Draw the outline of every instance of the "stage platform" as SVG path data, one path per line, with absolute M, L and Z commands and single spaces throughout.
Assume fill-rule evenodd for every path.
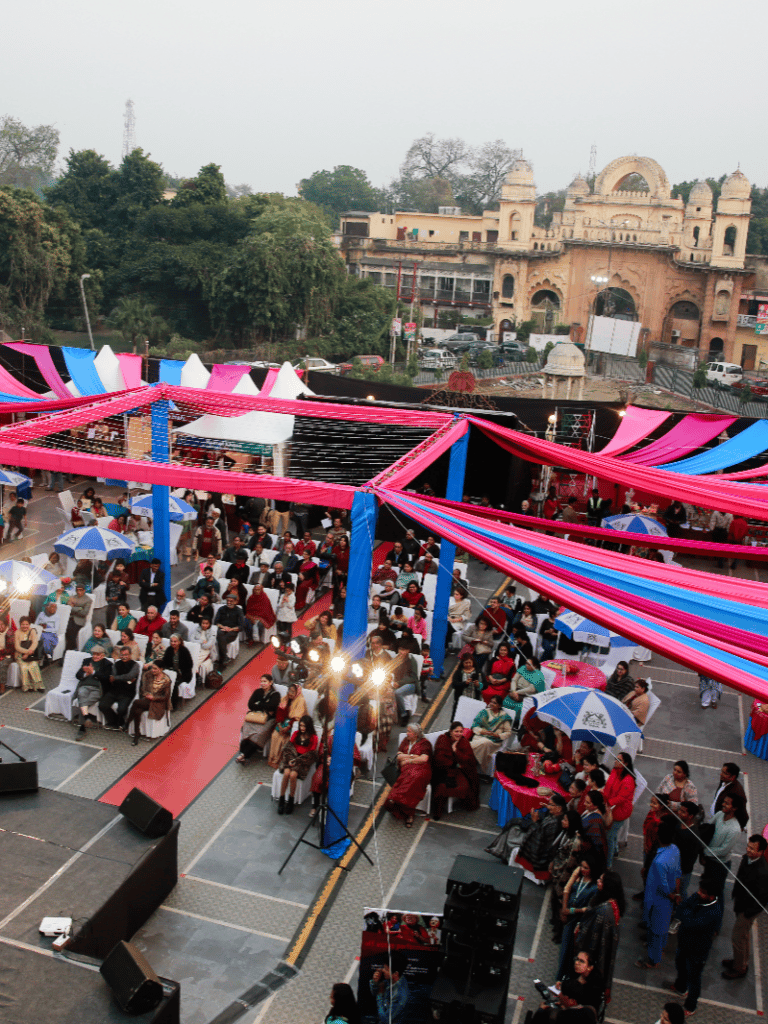
M 76 925 L 71 950 L 103 959 L 120 939 L 130 939 L 169 895 L 177 881 L 177 851 L 179 823 L 175 822 L 167 836 L 150 840 L 131 825 L 114 808 L 43 788 L 34 793 L 3 794 L 0 798 L 0 860 L 8 869 L 0 893 L 0 936 L 37 948 L 51 949 L 51 939 L 39 935 L 39 924 L 45 916 L 71 916 Z
M 0 1018 L 4 1024 L 60 1024 L 124 1024 L 129 1021 L 139 1024 L 179 1024 L 179 985 L 162 978 L 165 997 L 155 1010 L 141 1015 L 127 1014 L 122 1011 L 105 981 L 95 966 L 77 962 L 60 955 L 48 955 L 43 952 L 17 947 L 0 938 Z

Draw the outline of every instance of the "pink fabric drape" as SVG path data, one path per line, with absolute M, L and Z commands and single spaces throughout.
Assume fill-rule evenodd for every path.
M 21 398 L 40 398 L 39 394 L 33 391 L 24 385 L 11 374 L 4 367 L 0 366 L 0 392 L 15 395 Z
M 657 620 L 650 616 L 647 624 L 628 619 L 619 608 L 600 604 L 591 599 L 588 580 L 581 579 L 576 589 L 567 588 L 548 571 L 538 571 L 521 559 L 504 552 L 456 525 L 437 518 L 426 509 L 414 510 L 412 503 L 385 489 L 376 489 L 379 499 L 418 520 L 430 530 L 464 548 L 481 560 L 568 607 L 665 656 L 714 678 L 747 694 L 765 699 L 768 695 L 768 683 L 749 672 L 749 659 L 741 652 L 728 651 L 744 659 L 744 668 L 724 663 L 721 659 L 686 643 L 687 635 L 681 632 L 679 641 L 658 633 L 654 627 L 669 627 L 665 610 L 665 619 Z M 711 639 L 703 635 L 689 638 L 700 643 L 711 644 Z
M 274 368 L 270 368 L 263 385 L 260 389 L 260 394 L 265 397 L 269 396 L 278 376 L 278 370 Z
M 690 455 L 716 437 L 735 422 L 738 417 L 730 416 L 715 416 L 699 414 L 689 414 L 666 434 L 639 451 L 624 454 L 622 458 L 637 465 L 654 466 L 683 458 Z
M 610 456 L 586 452 L 533 437 L 471 417 L 470 421 L 507 450 L 521 457 L 537 463 L 559 466 L 604 479 L 634 487 L 641 491 L 678 499 L 711 509 L 717 509 L 768 521 L 768 487 L 723 481 L 720 476 L 708 477 L 687 476 L 650 467 L 641 467 Z
M 55 367 L 48 347 L 22 342 L 6 343 L 8 347 L 14 349 L 34 359 L 45 381 L 57 396 L 61 398 L 69 398 L 73 397 L 70 391 L 66 388 L 63 380 Z
M 246 365 L 238 365 L 214 364 L 207 386 L 207 390 L 219 391 L 228 393 L 232 392 L 242 378 L 248 373 L 250 368 Z
M 119 353 L 117 356 L 126 389 L 136 388 L 141 387 L 141 380 L 142 358 L 140 355 L 128 353 Z
M 645 535 L 588 526 L 580 523 L 570 523 L 558 520 L 551 520 L 450 501 L 421 494 L 420 499 L 434 505 L 459 512 L 464 512 L 486 520 L 514 524 L 530 530 L 555 532 L 572 536 L 650 548 L 654 550 L 669 550 L 703 557 L 741 559 L 746 557 L 751 561 L 768 561 L 768 547 L 750 547 L 728 544 L 718 544 L 704 541 Z M 391 487 L 388 481 L 376 482 L 381 486 Z
M 389 488 L 403 488 L 409 483 L 425 468 L 432 463 L 457 440 L 465 434 L 469 428 L 466 419 L 462 418 L 453 423 L 442 428 L 369 482 L 373 486 L 385 486 Z
M 649 435 L 672 415 L 672 412 L 642 408 L 629 405 L 620 423 L 615 435 L 601 451 L 602 455 L 617 455 L 627 451 Z

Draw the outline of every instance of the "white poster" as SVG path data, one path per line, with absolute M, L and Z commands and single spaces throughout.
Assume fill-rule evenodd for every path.
M 556 344 L 569 340 L 568 335 L 542 334 L 531 334 L 527 342 L 537 351 L 542 351 L 548 343 Z
M 642 326 L 639 322 L 596 316 L 590 316 L 587 335 L 587 347 L 592 351 L 603 352 L 627 356 L 635 356 L 637 351 L 637 343 Z

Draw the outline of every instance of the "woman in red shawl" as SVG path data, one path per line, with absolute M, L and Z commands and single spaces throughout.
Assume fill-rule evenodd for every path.
M 417 607 L 426 608 L 426 600 L 424 595 L 415 581 L 411 581 L 401 595 L 401 605 L 406 605 L 412 609 Z
M 333 579 L 336 586 L 347 580 L 350 554 L 350 546 L 346 533 L 338 538 L 333 547 Z
M 245 606 L 245 630 L 248 635 L 247 646 L 253 646 L 255 642 L 254 637 L 254 631 L 262 643 L 264 638 L 264 631 L 275 625 L 276 616 L 269 598 L 261 584 L 255 584 L 252 593 Z
M 327 755 L 325 751 L 325 739 L 320 740 L 317 753 L 318 763 L 312 778 L 311 786 L 312 798 L 312 809 L 309 817 L 314 817 L 318 808 L 321 794 L 327 790 L 328 775 L 325 779 L 326 786 L 324 788 L 323 769 L 323 761 L 325 757 L 328 770 L 330 767 L 334 735 L 331 731 L 327 737 Z M 362 765 L 362 758 L 356 742 L 353 749 L 353 772 L 351 782 L 355 777 L 355 769 L 360 769 Z
M 400 767 L 400 774 L 393 786 L 385 806 L 398 820 L 405 820 L 406 828 L 412 828 L 416 808 L 424 797 L 432 775 L 431 763 L 432 745 L 424 736 L 420 726 L 413 723 L 408 725 L 405 736 L 398 749 L 397 760 Z
M 431 815 L 434 820 L 439 820 L 444 812 L 449 798 L 464 801 L 467 810 L 476 810 L 479 805 L 479 780 L 474 752 L 469 742 L 464 735 L 464 728 L 461 722 L 454 721 L 449 731 L 440 735 L 435 744 L 433 761 L 434 765 L 432 805 Z
M 515 659 L 512 654 L 508 643 L 503 642 L 499 644 L 488 675 L 488 680 L 481 694 L 482 698 L 487 704 L 493 695 L 503 701 L 510 691 L 510 681 L 515 668 Z
M 298 570 L 298 581 L 295 598 L 295 608 L 297 612 L 303 610 L 307 604 L 307 598 L 310 591 L 316 591 L 319 586 L 319 573 L 318 566 L 307 553 L 303 561 Z

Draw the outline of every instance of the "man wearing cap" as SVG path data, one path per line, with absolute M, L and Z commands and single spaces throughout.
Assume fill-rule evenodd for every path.
M 136 694 L 136 686 L 139 675 L 139 664 L 131 658 L 130 647 L 121 647 L 119 653 L 119 658 L 114 663 L 107 681 L 104 685 L 104 693 L 98 705 L 105 719 L 106 729 L 117 729 L 123 726 L 129 707 Z M 117 712 L 113 710 L 113 704 L 117 704 Z
M 160 568 L 160 558 L 153 558 L 149 568 L 143 570 L 139 578 L 139 585 L 140 589 L 139 598 L 142 610 L 146 612 L 149 605 L 164 606 L 165 602 L 165 574 Z
M 90 657 L 85 660 L 76 674 L 78 682 L 72 697 L 73 723 L 80 725 L 75 740 L 82 741 L 86 732 L 86 723 L 97 724 L 98 720 L 89 709 L 99 704 L 109 684 L 109 678 L 112 672 L 112 664 L 105 656 L 103 647 L 97 645 L 92 648 Z
M 71 609 L 70 618 L 65 632 L 66 650 L 78 650 L 78 636 L 80 631 L 86 624 L 92 605 L 92 599 L 86 594 L 84 585 L 79 582 L 76 586 L 75 595 L 69 597 L 68 603 Z
M 258 568 L 253 571 L 248 582 L 253 586 L 259 585 L 263 587 L 268 586 L 267 582 L 270 572 L 269 563 L 265 561 L 261 561 Z
M 153 634 L 161 630 L 165 624 L 165 620 L 160 615 L 157 607 L 151 604 L 146 610 L 145 615 L 140 618 L 133 633 L 145 635 L 151 640 Z
M 189 631 L 187 626 L 180 621 L 179 611 L 172 609 L 169 613 L 169 620 L 161 627 L 160 634 L 165 639 L 169 639 L 175 634 L 179 635 L 183 641 L 189 640 Z

